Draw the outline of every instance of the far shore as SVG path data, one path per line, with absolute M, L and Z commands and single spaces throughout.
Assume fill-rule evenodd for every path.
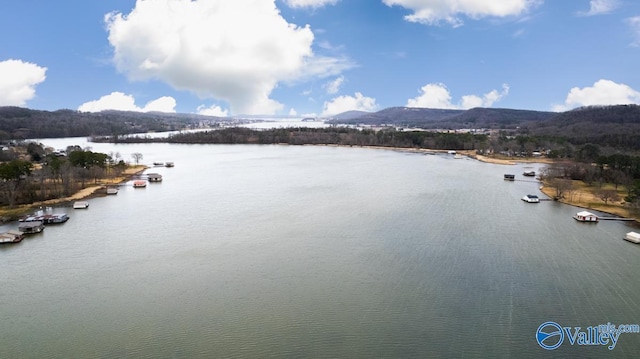
M 475 159 L 482 162 L 505 165 L 515 165 L 518 163 L 544 163 L 549 164 L 555 161 L 552 159 L 540 157 L 517 158 L 497 157 L 492 157 L 476 154 L 476 150 L 454 150 L 458 154 Z M 375 146 L 357 145 L 322 144 L 317 146 L 340 147 L 351 147 L 390 150 L 395 151 L 422 153 L 447 153 L 452 150 L 405 147 Z

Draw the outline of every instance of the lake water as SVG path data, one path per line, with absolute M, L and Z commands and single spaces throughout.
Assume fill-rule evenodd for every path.
M 261 358 L 265 357 L 324 358 L 420 358 L 635 357 L 640 353 L 640 334 L 622 334 L 615 348 L 564 344 L 554 351 L 546 351 L 536 343 L 536 331 L 543 322 L 552 321 L 571 327 L 605 324 L 636 324 L 640 322 L 640 247 L 621 239 L 632 228 L 621 222 L 579 223 L 570 218 L 580 209 L 552 202 L 528 204 L 519 199 L 527 193 L 539 194 L 537 183 L 503 181 L 503 173 L 515 173 L 520 180 L 525 165 L 501 166 L 445 155 L 431 155 L 372 149 L 299 146 L 193 145 L 145 144 L 117 145 L 83 143 L 84 139 L 43 140 L 56 149 L 75 144 L 92 147 L 93 151 L 120 153 L 127 161 L 135 151 L 144 154 L 143 162 L 173 161 L 176 167 L 149 169 L 163 174 L 163 183 L 150 183 L 144 190 L 122 185 L 118 195 L 91 199 L 89 209 L 55 208 L 70 215 L 70 220 L 14 245 L 0 245 L 0 358 Z

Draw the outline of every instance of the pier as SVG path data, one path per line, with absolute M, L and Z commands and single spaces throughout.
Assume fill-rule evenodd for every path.
M 598 217 L 599 220 L 609 220 L 626 221 L 634 221 L 634 219 L 633 218 L 615 217 Z

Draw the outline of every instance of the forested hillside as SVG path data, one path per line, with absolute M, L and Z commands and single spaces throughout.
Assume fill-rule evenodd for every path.
M 526 124 L 522 129 L 524 134 L 562 137 L 574 145 L 594 144 L 599 146 L 615 148 L 624 151 L 640 151 L 640 106 L 634 105 L 620 105 L 618 106 L 594 107 L 587 107 L 560 113 L 546 120 L 535 123 L 531 122 Z
M 97 113 L 87 113 L 70 110 L 44 111 L 15 107 L 0 107 L 0 141 L 15 140 L 31 138 L 45 138 L 95 136 L 112 136 L 136 133 L 167 131 L 177 130 L 192 127 L 202 121 L 215 122 L 220 120 L 213 117 L 185 114 L 149 113 L 114 111 L 105 111 Z
M 556 113 L 548 112 L 507 109 L 481 108 L 475 108 L 467 110 L 439 109 L 398 107 L 394 107 L 352 118 L 346 119 L 335 119 L 328 122 L 338 124 L 392 125 L 401 127 L 431 129 L 489 128 L 494 129 L 514 129 L 523 124 L 530 122 L 534 123 L 552 118 Z

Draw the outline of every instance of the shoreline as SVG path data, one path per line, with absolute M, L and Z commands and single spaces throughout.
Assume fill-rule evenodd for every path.
M 624 218 L 632 218 L 635 225 L 640 225 L 640 218 L 632 214 L 630 210 L 620 205 L 602 204 L 597 203 L 598 199 L 593 193 L 583 190 L 576 190 L 572 197 L 577 197 L 577 200 L 560 199 L 557 202 L 575 207 L 597 211 Z M 493 158 L 476 154 L 474 150 L 460 150 L 455 153 L 483 162 L 502 165 L 516 165 L 519 163 L 533 163 L 552 164 L 556 160 L 545 158 L 527 158 L 509 159 Z M 448 153 L 448 150 L 441 150 L 418 148 L 388 147 L 382 146 L 357 146 L 335 145 L 322 145 L 320 146 L 343 147 L 353 147 L 377 149 L 383 149 L 395 151 L 417 153 Z M 549 198 L 553 200 L 555 188 L 546 186 L 542 181 L 540 191 Z M 585 201 L 592 200 L 587 202 L 582 201 L 583 197 Z M 592 205 L 595 201 L 596 205 Z
M 583 190 L 576 190 L 569 196 L 576 199 L 568 199 L 564 198 L 556 200 L 554 199 L 555 191 L 555 187 L 548 187 L 543 184 L 540 190 L 544 195 L 557 202 L 579 208 L 591 210 L 600 212 L 623 218 L 630 218 L 635 225 L 640 225 L 640 218 L 632 214 L 629 209 L 620 205 L 616 205 L 596 203 L 592 202 L 598 200 L 593 193 Z
M 455 150 L 457 154 L 477 160 L 481 162 L 505 165 L 515 165 L 519 163 L 537 163 L 550 164 L 554 162 L 554 159 L 542 158 L 520 158 L 516 159 L 496 158 L 476 154 L 474 150 Z M 451 150 L 405 147 L 356 145 L 323 144 L 310 144 L 302 146 L 324 146 L 326 147 L 365 148 L 387 150 L 414 153 L 447 153 Z M 281 145 L 295 146 L 286 143 Z
M 53 206 L 75 201 L 93 198 L 99 196 L 95 193 L 109 185 L 119 185 L 128 181 L 133 177 L 139 175 L 150 167 L 143 165 L 135 165 L 126 168 L 120 176 L 110 179 L 103 179 L 100 184 L 92 185 L 84 188 L 67 197 L 57 198 L 21 205 L 14 208 L 0 208 L 0 224 L 4 224 L 13 221 L 38 209 L 45 207 Z

